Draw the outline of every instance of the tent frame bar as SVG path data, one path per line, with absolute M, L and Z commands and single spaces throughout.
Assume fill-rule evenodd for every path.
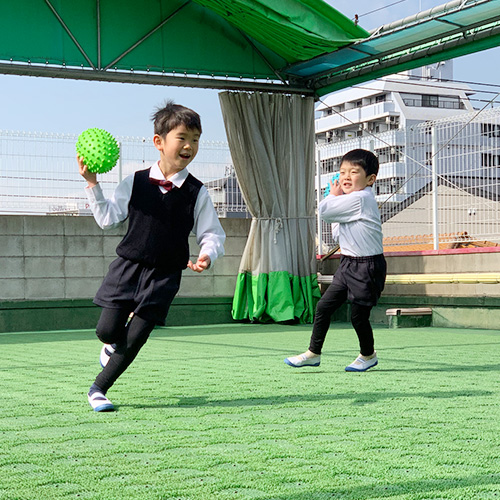
M 463 10 L 477 5 L 489 2 L 489 0 L 453 0 L 449 2 L 418 13 L 379 27 L 370 31 L 370 39 L 377 36 L 385 35 L 398 30 L 403 29 L 411 25 L 418 24 L 432 20 L 439 20 L 439 17 Z
M 317 83 L 328 77 L 335 77 L 345 71 L 349 72 L 354 71 L 366 64 L 370 66 L 374 64 L 379 65 L 386 63 L 390 64 L 390 60 L 384 62 L 384 59 L 389 58 L 394 54 L 398 54 L 406 50 L 411 50 L 415 48 L 415 44 L 411 43 L 399 46 L 391 50 L 385 51 L 378 54 L 371 54 L 358 48 L 357 45 L 362 45 L 366 40 L 352 45 L 340 50 L 350 49 L 370 56 L 359 60 L 354 63 L 340 65 L 333 69 L 320 73 L 315 74 L 310 80 L 316 88 Z M 473 34 L 469 32 L 498 21 L 498 17 L 495 17 L 472 24 L 466 27 L 462 26 L 458 27 L 454 24 L 455 28 L 445 33 L 439 35 L 439 38 L 433 37 L 424 38 L 418 42 L 418 46 L 423 46 L 430 43 L 437 43 L 444 39 L 447 39 L 458 34 L 462 34 L 462 39 L 458 41 L 455 39 L 453 43 L 457 46 L 470 41 L 471 38 L 480 37 L 477 33 Z M 434 20 L 443 22 L 440 18 Z M 383 38 L 387 33 L 379 36 Z M 295 66 L 300 66 L 300 63 Z M 453 23 L 446 23 L 451 25 Z
M 105 67 L 104 69 L 107 70 L 111 68 L 115 64 L 140 45 L 161 28 L 189 4 L 190 4 L 192 0 L 188 0 L 179 7 L 145 35 L 137 41 Z
M 152 72 L 126 72 L 115 70 L 95 70 L 46 65 L 24 64 L 9 62 L 0 62 L 0 74 L 43 77 L 95 81 L 142 84 L 213 89 L 225 90 L 295 94 L 307 96 L 314 96 L 314 90 L 303 86 L 273 81 L 268 82 L 238 79 L 200 77 L 196 75 L 183 75 L 175 76 Z
M 71 39 L 81 53 L 92 68 L 92 69 L 96 69 L 90 58 L 88 56 L 83 48 L 79 43 L 76 38 L 71 31 L 57 11 L 49 0 L 45 0 L 45 2 L 58 21 Z
M 381 53 L 376 60 L 368 61 L 364 64 L 362 59 L 353 65 L 347 66 L 340 66 L 334 70 L 322 75 L 317 75 L 307 83 L 316 88 L 326 86 L 332 83 L 339 83 L 344 80 L 372 73 L 376 69 L 387 68 L 389 71 L 391 67 L 399 65 L 407 59 L 418 59 L 418 63 L 417 67 L 422 65 L 423 58 L 432 54 L 444 53 L 450 49 L 455 49 L 463 45 L 470 44 L 471 40 L 477 42 L 491 37 L 500 35 L 500 23 L 497 26 L 474 33 L 464 33 L 464 29 L 457 29 L 450 32 L 443 36 L 441 40 L 435 39 L 431 41 L 427 40 L 422 41 L 419 45 L 424 47 L 410 52 L 411 46 L 399 47 L 393 51 Z M 456 38 L 442 42 L 442 39 L 449 39 L 452 35 L 462 34 L 461 38 Z M 469 26 L 466 31 L 473 30 L 487 23 L 481 23 L 480 26 Z M 405 55 L 397 55 L 406 50 L 410 51 Z M 434 42 L 434 45 L 430 47 L 425 45 Z M 384 60 L 387 56 L 391 59 Z M 444 55 L 443 60 L 448 58 Z

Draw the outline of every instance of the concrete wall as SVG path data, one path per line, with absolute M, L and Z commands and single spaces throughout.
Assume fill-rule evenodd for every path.
M 417 253 L 410 255 L 393 253 L 386 255 L 388 274 L 404 274 L 467 273 L 500 272 L 500 248 L 492 249 L 479 248 L 449 251 L 441 251 L 436 254 Z M 422 284 L 386 285 L 383 296 L 388 297 L 392 296 L 461 297 L 479 298 L 484 297 L 500 297 L 500 284 L 473 283 L 469 284 L 462 283 L 442 284 Z M 326 275 L 334 274 L 339 264 L 339 256 L 326 260 L 318 265 L 318 271 Z
M 115 248 L 125 232 L 125 227 L 109 231 L 102 231 L 91 217 L 51 216 L 7 216 L 0 216 L 0 301 L 26 301 L 92 298 L 100 285 L 110 263 L 116 257 Z M 225 247 L 227 256 L 215 263 L 211 269 L 201 274 L 195 273 L 188 269 L 184 271 L 179 297 L 225 297 L 233 295 L 239 264 L 246 240 L 250 223 L 250 219 L 220 219 L 228 236 Z M 198 246 L 191 236 L 190 246 L 193 257 L 197 256 Z
M 92 304 L 92 299 L 103 278 L 109 264 L 115 257 L 115 248 L 124 233 L 125 228 L 105 232 L 99 229 L 92 217 L 28 216 L 0 216 L 0 331 L 16 331 L 94 328 L 100 310 Z M 424 285 L 387 285 L 378 307 L 372 311 L 372 321 L 386 324 L 385 309 L 397 307 L 433 307 L 433 326 L 453 326 L 465 328 L 497 328 L 500 323 L 500 284 L 428 284 Z M 200 274 L 188 270 L 184 272 L 181 288 L 167 319 L 167 325 L 220 323 L 231 321 L 231 306 L 240 259 L 245 245 L 250 223 L 250 219 L 221 219 L 222 224 L 228 236 L 226 243 L 226 255 L 207 272 Z M 500 272 L 500 254 L 485 250 L 474 253 L 443 253 L 435 255 L 403 255 L 387 257 L 390 274 L 485 272 Z M 323 274 L 334 274 L 340 259 L 335 258 L 319 263 L 318 270 Z M 347 306 L 335 316 L 336 320 L 349 321 L 349 311 Z M 197 246 L 194 240 L 190 241 L 192 251 L 196 256 Z

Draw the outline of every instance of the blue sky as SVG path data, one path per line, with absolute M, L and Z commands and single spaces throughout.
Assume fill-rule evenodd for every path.
M 202 139 L 216 141 L 227 140 L 218 99 L 218 91 L 211 90 L 112 83 L 89 82 L 18 76 L 0 75 L 0 130 L 15 130 L 77 134 L 89 127 L 104 128 L 117 136 L 152 137 L 151 114 L 156 107 L 169 98 L 194 109 L 201 115 L 204 131 Z M 351 19 L 358 13 L 360 25 L 368 30 L 444 3 L 440 0 L 328 0 L 332 6 Z M 500 47 L 454 60 L 454 79 L 459 80 L 500 85 L 500 65 L 491 62 L 500 60 Z

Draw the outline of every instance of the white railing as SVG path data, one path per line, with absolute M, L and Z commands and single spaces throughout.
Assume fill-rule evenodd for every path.
M 23 132 L 0 131 L 0 214 L 89 214 L 87 200 L 84 193 L 85 182 L 78 173 L 75 147 L 77 135 Z M 205 184 L 214 198 L 214 203 L 219 215 L 248 216 L 239 189 L 234 190 L 234 171 L 227 142 L 216 142 L 202 141 L 198 155 L 190 166 L 190 171 Z M 119 180 L 139 169 L 148 167 L 158 159 L 158 152 L 154 147 L 151 139 L 136 137 L 118 137 L 121 152 L 118 165 L 110 172 L 102 175 L 99 180 L 106 195 L 110 195 Z

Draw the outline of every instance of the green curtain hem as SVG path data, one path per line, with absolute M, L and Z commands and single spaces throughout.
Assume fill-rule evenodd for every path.
M 249 273 L 242 273 L 238 274 L 232 309 L 232 317 L 236 320 L 247 320 L 262 322 L 280 322 L 297 320 L 301 323 L 313 323 L 315 308 L 320 296 L 320 291 L 315 273 L 305 277 L 294 276 L 284 270 L 265 274 L 253 275 Z

